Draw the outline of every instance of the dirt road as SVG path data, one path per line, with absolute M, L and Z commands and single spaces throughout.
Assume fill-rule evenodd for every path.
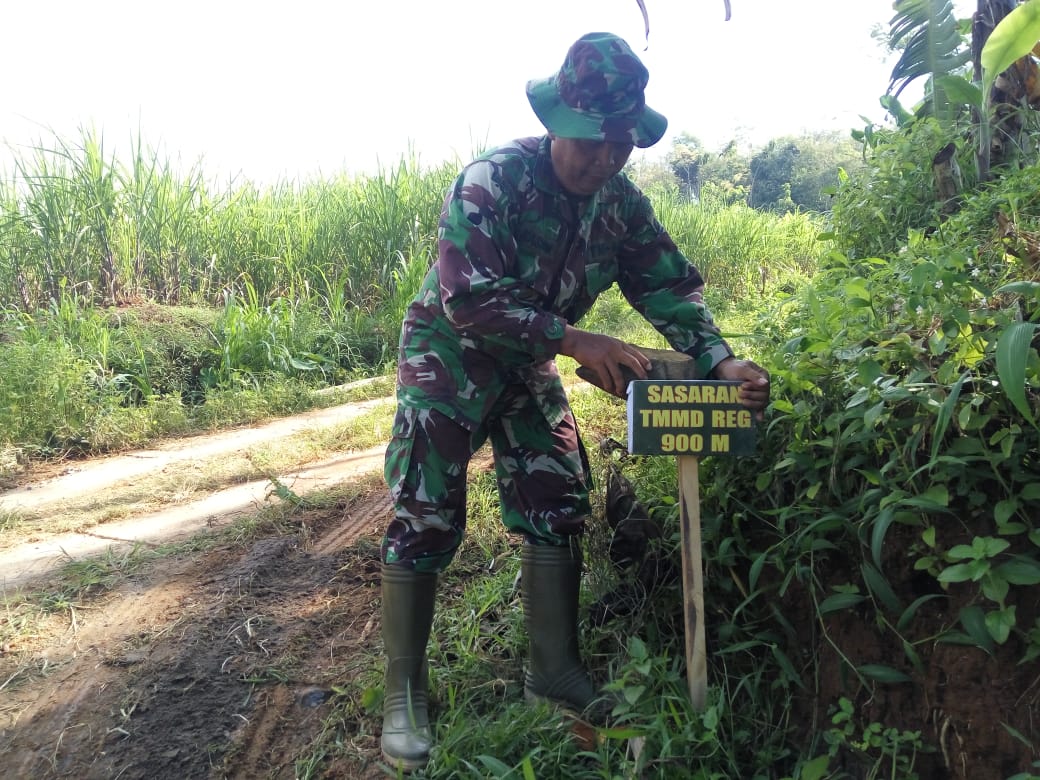
M 27 510 L 66 513 L 76 512 L 81 502 L 95 503 L 116 485 L 146 477 L 150 474 L 182 468 L 187 464 L 218 458 L 306 430 L 341 424 L 386 401 L 380 399 L 318 410 L 249 428 L 176 440 L 154 449 L 93 460 L 68 469 L 62 474 L 0 494 L 0 513 Z M 0 549 L 0 583 L 11 589 L 21 587 L 69 562 L 132 546 L 181 540 L 206 529 L 225 525 L 263 505 L 270 498 L 271 480 L 263 479 L 230 487 L 150 513 L 106 523 L 83 532 L 37 534 L 12 547 Z M 348 477 L 372 472 L 381 466 L 382 446 L 363 451 L 344 453 L 280 475 L 282 481 L 300 495 L 338 482 Z
M 300 498 L 316 487 L 339 486 L 336 504 L 322 509 L 298 508 L 277 524 L 254 523 L 245 541 L 213 534 L 275 502 L 270 480 L 235 486 L 143 516 L 126 517 L 76 533 L 38 536 L 0 549 L 0 573 L 6 605 L 0 624 L 0 776 L 14 778 L 105 778 L 300 777 L 315 769 L 341 777 L 382 777 L 371 717 L 356 706 L 335 707 L 337 733 L 350 741 L 346 754 L 330 764 L 323 751 L 339 683 L 356 679 L 378 681 L 378 672 L 359 650 L 377 642 L 378 538 L 391 511 L 379 476 L 382 446 L 303 465 L 280 479 Z M 88 462 L 62 475 L 0 495 L 0 513 L 26 509 L 60 512 L 116 494 L 115 487 L 163 470 L 176 470 L 310 427 L 330 425 L 366 411 L 376 401 L 316 412 L 252 429 L 182 440 L 152 450 Z M 56 578 L 58 567 L 78 561 L 75 580 Z

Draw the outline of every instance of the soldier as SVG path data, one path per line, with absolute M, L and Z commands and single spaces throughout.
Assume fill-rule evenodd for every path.
M 405 315 L 400 342 L 397 387 L 398 406 L 384 469 L 395 511 L 381 544 L 383 637 L 387 659 L 382 755 L 393 765 L 408 772 L 426 765 L 431 744 L 427 705 L 426 648 L 433 616 L 436 581 L 462 542 L 465 526 L 467 463 L 487 439 L 493 448 L 503 525 L 523 537 L 520 586 L 530 647 L 524 697 L 552 701 L 596 719 L 604 709 L 578 653 L 578 602 L 582 561 L 580 538 L 590 511 L 588 464 L 554 359 L 562 353 L 598 375 L 604 388 L 622 396 L 624 368 L 644 379 L 650 363 L 637 347 L 610 336 L 582 330 L 575 326 L 601 293 L 616 283 L 629 302 L 678 350 L 696 358 L 701 376 L 741 381 L 741 402 L 758 411 L 768 403 L 769 377 L 751 362 L 737 359 L 720 334 L 702 300 L 703 279 L 657 221 L 648 200 L 621 171 L 635 146 L 648 147 L 662 139 L 668 120 L 643 102 L 648 72 L 626 42 L 611 33 L 589 33 L 573 43 L 556 75 L 527 82 L 528 101 L 547 130 L 545 136 L 519 139 L 484 154 L 463 169 L 446 197 L 440 222 L 437 259 Z

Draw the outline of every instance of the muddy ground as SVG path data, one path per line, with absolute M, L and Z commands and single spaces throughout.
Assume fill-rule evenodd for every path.
M 225 528 L 205 543 L 157 546 L 114 544 L 101 563 L 135 564 L 113 587 L 90 585 L 91 569 L 80 569 L 69 579 L 57 580 L 53 566 L 14 587 L 4 584 L 6 640 L 0 650 L 0 776 L 7 778 L 235 778 L 296 777 L 318 767 L 313 776 L 386 777 L 378 762 L 377 720 L 354 706 L 342 706 L 339 683 L 369 676 L 376 685 L 379 673 L 358 648 L 373 648 L 378 639 L 378 539 L 391 511 L 377 470 L 382 459 L 372 454 L 343 472 L 351 484 L 332 508 L 299 508 L 242 542 Z M 38 490 L 60 494 L 85 468 L 82 463 L 40 481 Z M 350 742 L 334 764 L 322 756 L 322 744 L 333 739 Z M 160 468 L 186 468 L 167 459 L 150 459 Z M 110 482 L 91 474 L 102 494 Z M 91 537 L 104 538 L 104 526 L 91 528 Z M 45 609 L 43 622 L 28 619 Z
M 357 648 L 374 641 L 378 582 L 376 548 L 360 553 L 353 548 L 360 536 L 374 537 L 385 523 L 388 507 L 382 495 L 363 495 L 331 516 L 302 518 L 300 535 L 260 539 L 244 548 L 229 544 L 195 555 L 166 560 L 98 599 L 87 598 L 57 616 L 48 635 L 32 638 L 40 647 L 27 679 L 8 690 L 0 707 L 4 721 L 0 758 L 8 777 L 31 778 L 56 777 L 101 778 L 293 777 L 295 765 L 317 742 L 338 681 L 362 672 L 354 663 Z M 377 755 L 377 739 L 356 729 L 357 764 L 343 770 L 343 777 L 383 776 L 371 767 Z

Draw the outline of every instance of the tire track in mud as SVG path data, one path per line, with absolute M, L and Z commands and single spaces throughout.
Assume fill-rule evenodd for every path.
M 353 605 L 354 609 L 340 610 L 331 605 L 333 622 L 323 636 L 323 642 L 311 645 L 308 667 L 328 669 L 329 675 L 324 679 L 311 678 L 277 683 L 263 691 L 264 701 L 254 708 L 253 715 L 234 736 L 230 763 L 235 770 L 228 776 L 250 780 L 269 767 L 280 767 L 287 777 L 299 776 L 294 766 L 301 761 L 306 764 L 310 749 L 323 730 L 322 718 L 327 715 L 335 698 L 334 687 L 339 683 L 363 673 L 369 662 L 366 658 L 379 634 L 378 590 L 379 580 L 376 542 L 390 517 L 391 507 L 386 491 L 378 491 L 347 507 L 340 522 L 334 524 L 310 546 L 308 554 L 335 567 L 335 572 L 329 575 L 338 603 Z M 376 736 L 356 721 L 350 722 L 351 708 L 342 709 L 347 733 L 336 732 L 353 742 L 357 756 L 369 756 L 340 769 L 344 773 L 331 775 L 358 778 L 379 778 L 388 776 L 378 764 L 379 749 Z M 282 737 L 288 730 L 308 737 L 289 744 Z M 361 539 L 373 540 L 368 552 L 350 549 Z
M 382 532 L 392 512 L 388 491 L 382 490 L 362 499 L 356 506 L 345 511 L 343 521 L 332 528 L 322 537 L 314 541 L 312 549 L 316 555 L 327 555 L 344 548 L 366 533 Z
M 391 511 L 383 489 L 317 515 L 302 515 L 299 534 L 258 539 L 245 549 L 228 547 L 164 563 L 137 580 L 76 609 L 77 628 L 71 636 L 57 637 L 37 654 L 37 672 L 13 683 L 0 710 L 0 763 L 16 777 L 59 778 L 296 777 L 296 762 L 306 761 L 321 736 L 333 701 L 332 686 L 366 673 L 378 631 L 377 601 L 378 583 L 377 533 L 384 527 Z M 379 777 L 377 741 L 356 724 L 356 760 L 343 777 Z M 39 665 L 46 656 L 54 672 L 40 673 Z M 371 545 L 357 544 L 371 535 Z M 0 680 L 9 676 L 0 665 Z

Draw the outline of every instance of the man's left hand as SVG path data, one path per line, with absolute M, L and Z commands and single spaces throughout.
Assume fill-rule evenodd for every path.
M 756 412 L 756 419 L 763 419 L 763 409 L 769 404 L 770 390 L 770 381 L 768 372 L 752 361 L 730 357 L 717 364 L 712 372 L 713 377 L 720 380 L 741 381 L 739 391 L 741 402 L 744 406 Z

